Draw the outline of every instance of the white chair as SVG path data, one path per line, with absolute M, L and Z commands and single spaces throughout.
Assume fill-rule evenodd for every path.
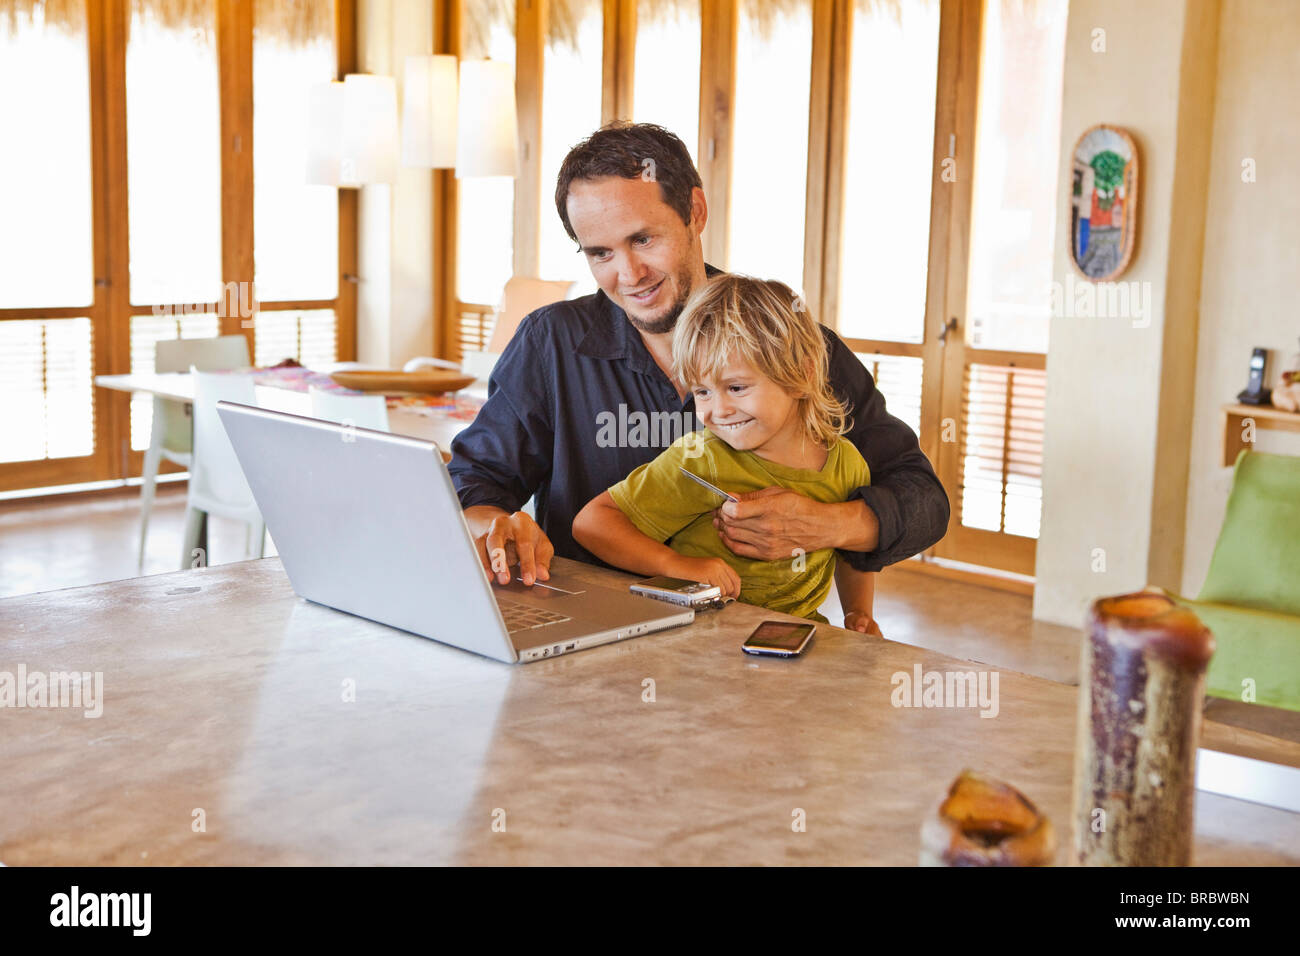
M 142 512 L 138 561 L 138 571 L 143 573 L 148 527 L 155 494 L 156 480 L 161 460 L 165 459 L 188 469 L 191 464 L 192 440 L 192 424 L 187 403 L 155 396 L 153 402 L 153 412 L 150 447 L 145 454 L 142 471 L 141 502 Z M 166 340 L 157 342 L 155 348 L 155 372 L 185 372 L 195 367 L 201 371 L 215 371 L 248 367 L 249 363 L 247 339 L 240 334 L 209 338 Z
M 309 390 L 312 417 L 322 420 L 376 430 L 390 431 L 386 399 L 381 395 L 353 395 L 341 394 L 311 386 Z
M 217 401 L 225 400 L 250 405 L 256 404 L 253 380 L 247 375 L 194 372 L 195 387 L 194 416 L 194 449 L 190 472 L 181 568 L 192 567 L 195 548 L 206 547 L 207 516 L 216 515 L 240 521 L 249 526 L 245 543 L 245 557 L 263 557 L 265 544 L 265 525 L 216 408 Z M 206 552 L 202 564 L 208 564 Z

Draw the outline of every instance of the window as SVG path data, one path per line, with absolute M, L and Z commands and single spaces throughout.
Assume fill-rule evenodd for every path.
M 296 310 L 292 311 L 260 311 L 255 320 L 256 328 L 254 364 L 260 367 L 275 365 L 287 358 L 291 358 L 310 368 L 325 363 L 334 361 L 337 347 L 334 314 L 332 310 Z
M 160 22 L 157 5 L 131 3 L 126 58 L 127 163 L 130 249 L 130 298 L 133 305 L 196 303 L 214 303 L 220 298 L 222 279 L 220 104 L 216 40 L 216 2 L 209 0 L 192 5 L 193 21 L 179 28 Z
M 94 449 L 94 413 L 91 392 L 92 321 L 87 317 L 40 320 L 0 320 L 0 404 L 5 420 L 4 439 L 0 443 L 0 463 L 90 456 Z
M 982 348 L 1037 352 L 1047 351 L 1056 213 L 1057 158 L 1059 154 L 1065 30 L 1067 21 L 1067 0 L 1041 0 L 1033 4 L 996 0 L 985 3 L 977 123 L 967 316 L 970 345 Z
M 152 372 L 154 349 L 160 339 L 207 337 L 252 327 L 254 363 L 261 366 L 290 358 L 309 364 L 336 360 L 337 324 L 334 309 L 276 312 L 275 301 L 332 300 L 338 295 L 339 201 L 335 188 L 305 184 L 306 103 L 310 87 L 334 78 L 333 5 L 329 0 L 311 0 L 297 5 L 298 24 L 286 26 L 284 6 L 265 0 L 253 4 L 252 144 L 253 194 L 237 204 L 236 215 L 252 215 L 253 288 L 241 288 L 239 279 L 228 297 L 222 278 L 222 182 L 215 0 L 197 5 L 188 24 L 161 23 L 161 6 L 134 6 L 127 55 L 128 156 L 132 262 L 131 297 L 134 305 L 162 306 L 158 314 L 131 316 L 130 357 L 132 373 Z M 137 394 L 131 398 L 131 449 L 147 449 L 152 426 L 152 399 Z M 167 309 L 171 305 L 220 302 L 231 317 L 224 330 L 219 313 Z M 208 144 L 191 154 L 155 148 L 169 130 L 177 141 Z M 254 301 L 253 287 L 261 309 L 255 316 L 247 313 Z M 307 328 L 305 353 L 299 332 Z
M 0 434 L 0 490 L 101 480 L 137 473 L 150 433 L 152 403 L 94 388 L 93 375 L 152 370 L 157 340 L 253 330 L 257 354 L 317 363 L 354 354 L 354 297 L 339 287 L 339 266 L 356 258 L 339 241 L 354 236 L 355 197 L 304 185 L 301 126 L 306 85 L 338 75 L 338 49 L 351 49 L 355 0 L 260 0 L 230 4 L 230 17 L 217 17 L 217 1 L 53 2 L 9 4 L 0 16 L 0 124 L 7 147 L 0 154 L 0 399 L 8 426 Z M 251 305 L 254 278 L 266 312 L 256 318 L 212 312 L 225 293 Z M 96 48 L 88 51 L 88 16 L 94 17 Z M 336 6 L 346 45 L 334 40 Z M 252 48 L 254 70 L 239 60 Z
M 805 293 L 822 320 L 836 329 L 874 377 L 891 411 L 916 431 L 959 511 L 934 555 L 1031 574 L 1039 511 L 1045 338 L 1053 237 L 1067 0 L 782 0 L 644 0 L 616 2 L 533 0 L 523 30 L 549 24 L 549 36 L 516 35 L 511 2 L 463 0 L 463 54 L 515 61 L 515 45 L 544 54 L 520 59 L 519 89 L 542 80 L 542 115 L 521 118 L 542 128 L 541 187 L 528 176 L 513 184 L 459 180 L 457 299 L 443 303 L 446 348 L 480 347 L 515 254 L 539 264 L 542 275 L 569 277 L 572 247 L 553 218 L 551 189 L 563 152 L 594 127 L 596 113 L 661 124 L 682 137 L 701 171 L 714 228 L 702 236 L 710 263 L 732 270 L 780 280 Z M 543 210 L 538 239 L 513 233 L 512 208 L 531 209 Z
M 859 353 L 858 357 L 870 372 L 877 387 L 885 398 L 888 411 L 905 422 L 920 435 L 921 406 L 923 390 L 924 362 L 920 358 L 879 354 L 868 354 Z
M 286 302 L 332 305 L 339 293 L 339 192 L 332 187 L 304 183 L 307 136 L 305 103 L 313 86 L 335 79 L 337 61 L 331 0 L 306 0 L 291 7 L 277 0 L 257 0 L 254 6 L 253 41 L 253 79 L 254 277 L 259 310 L 253 321 L 254 335 L 253 361 L 256 366 L 273 365 L 289 357 L 309 367 L 337 360 L 339 327 L 337 309 L 328 307 L 283 309 Z M 286 17 L 302 17 L 299 29 L 286 28 Z
M 90 117 L 90 99 L 84 11 L 73 7 L 80 20 L 56 26 L 45 22 L 42 8 L 36 7 L 32 18 L 0 16 L 0 124 L 5 144 L 0 151 L 0 263 L 4 270 L 0 288 L 0 308 L 89 306 L 93 300 Z M 40 149 L 22 145 L 40 143 Z
M 253 46 L 253 78 L 255 281 L 259 301 L 333 299 L 338 294 L 338 193 L 333 187 L 305 184 L 307 130 L 305 106 L 311 87 L 332 80 L 336 74 L 334 44 L 328 31 L 290 41 L 273 17 L 274 0 L 259 0 L 255 7 Z M 315 13 L 318 20 L 329 25 L 334 10 L 331 0 L 314 0 L 302 6 Z
M 957 503 L 963 526 L 994 532 L 1002 532 L 1027 538 L 1037 538 L 1041 511 L 1041 475 L 1046 376 L 1042 370 L 997 367 L 975 364 L 968 367 L 964 387 L 965 394 L 961 494 Z
M 0 125 L 6 142 L 0 153 L 0 352 L 0 464 L 87 458 L 95 452 L 95 418 L 92 391 L 94 325 L 91 315 L 68 314 L 84 308 L 89 314 L 95 297 L 93 277 L 92 158 L 90 139 L 90 83 L 84 7 L 72 3 L 62 8 L 63 21 L 47 23 L 43 6 L 0 18 Z M 19 486 L 5 471 L 3 487 Z M 38 314 L 45 310 L 62 314 L 47 317 Z
M 543 66 L 542 145 L 540 204 L 540 278 L 565 279 L 578 281 L 578 294 L 596 290 L 596 286 L 586 262 L 564 230 L 553 201 L 555 185 L 562 162 L 569 149 L 601 126 L 603 15 L 601 0 L 573 0 L 565 5 L 566 17 L 561 19 L 554 10 L 549 18 Z
M 969 219 L 952 227 L 967 230 L 960 243 L 965 259 L 950 260 L 943 316 L 955 318 L 962 329 L 945 341 L 943 375 L 958 378 L 959 388 L 946 388 L 939 414 L 958 424 L 957 441 L 942 444 L 937 469 L 954 502 L 954 520 L 935 554 L 1032 575 L 1042 506 L 1041 482 L 1046 381 L 1045 355 L 1050 314 L 1065 34 L 1068 11 L 1067 0 L 987 0 L 966 14 L 980 29 L 964 28 L 963 49 L 973 49 L 979 72 L 967 71 L 965 83 L 978 79 L 978 96 L 958 119 L 971 143 L 960 149 L 969 171 L 951 194 L 969 197 Z
M 634 56 L 633 117 L 637 122 L 655 123 L 668 129 L 681 138 L 698 166 L 699 98 L 701 31 L 700 0 L 637 0 L 637 31 Z
M 737 40 L 733 143 L 727 269 L 787 283 L 797 291 L 803 288 L 809 105 L 811 76 L 812 0 L 776 5 L 757 0 L 742 0 Z
M 844 194 L 842 269 L 839 276 L 838 329 L 842 335 L 863 339 L 921 343 L 924 334 L 930 231 L 931 182 L 937 88 L 940 0 L 909 0 L 893 9 L 887 4 L 855 4 L 850 71 L 849 112 Z

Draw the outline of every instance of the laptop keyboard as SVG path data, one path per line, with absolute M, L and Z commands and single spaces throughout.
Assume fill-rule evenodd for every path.
M 569 616 L 512 601 L 498 596 L 497 600 L 508 632 L 512 633 L 539 628 L 572 620 Z

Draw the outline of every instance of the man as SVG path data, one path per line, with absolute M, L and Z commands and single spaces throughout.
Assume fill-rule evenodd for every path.
M 570 535 L 574 516 L 588 501 L 654 457 L 682 433 L 668 422 L 694 429 L 694 397 L 671 374 L 672 328 L 692 291 L 718 271 L 704 262 L 701 239 L 708 213 L 701 180 L 682 141 L 665 129 L 648 124 L 616 123 L 601 129 L 569 152 L 558 176 L 555 204 L 568 235 L 577 242 L 601 291 L 539 309 L 524 319 L 491 375 L 488 400 L 474 422 L 454 440 L 449 468 L 484 565 L 503 585 L 510 580 L 509 566 L 517 563 L 524 584 L 548 579 L 552 555 L 596 562 Z M 890 415 L 866 368 L 833 332 L 823 328 L 830 354 L 830 385 L 848 403 L 854 423 L 847 435 L 869 464 L 872 482 L 843 503 L 819 503 L 789 490 L 772 488 L 741 495 L 739 503 L 725 503 L 714 520 L 724 544 L 737 555 L 771 561 L 834 546 L 858 570 L 874 571 L 927 549 L 944 535 L 949 517 L 948 497 L 908 425 Z M 537 520 L 519 510 L 534 495 Z

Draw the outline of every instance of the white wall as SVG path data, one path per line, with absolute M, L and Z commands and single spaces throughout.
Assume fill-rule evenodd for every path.
M 1150 314 L 1105 318 L 1053 317 L 1050 330 L 1043 484 L 1044 511 L 1037 552 L 1034 616 L 1078 627 L 1089 603 L 1100 595 L 1136 590 L 1151 582 L 1173 588 L 1180 584 L 1187 448 L 1191 430 L 1192 376 L 1196 344 L 1200 235 L 1203 226 L 1218 5 L 1216 0 L 1071 0 L 1066 47 L 1059 182 L 1070 183 L 1073 147 L 1084 129 L 1101 122 L 1126 128 L 1137 142 L 1140 166 L 1137 250 L 1121 281 L 1140 283 Z M 1054 278 L 1062 284 L 1070 273 L 1068 227 L 1060 226 L 1054 253 Z M 1058 198 L 1058 223 L 1069 223 L 1070 197 L 1063 187 Z M 1104 30 L 1104 50 L 1099 50 L 1096 30 Z
M 1186 556 L 1182 578 L 1182 593 L 1196 595 L 1203 583 L 1225 508 L 1231 472 L 1221 466 L 1222 426 L 1219 409 L 1245 386 L 1248 358 L 1254 345 L 1271 349 L 1269 385 L 1276 384 L 1279 369 L 1300 347 L 1300 298 L 1297 294 L 1297 274 L 1300 270 L 1300 87 L 1300 5 L 1293 0 L 1223 0 L 1219 34 L 1218 76 L 1210 171 L 1193 428 L 1186 513 Z M 1300 456 L 1300 434 L 1259 430 L 1257 449 Z M 1255 182 L 1242 181 L 1244 159 L 1255 160 Z

